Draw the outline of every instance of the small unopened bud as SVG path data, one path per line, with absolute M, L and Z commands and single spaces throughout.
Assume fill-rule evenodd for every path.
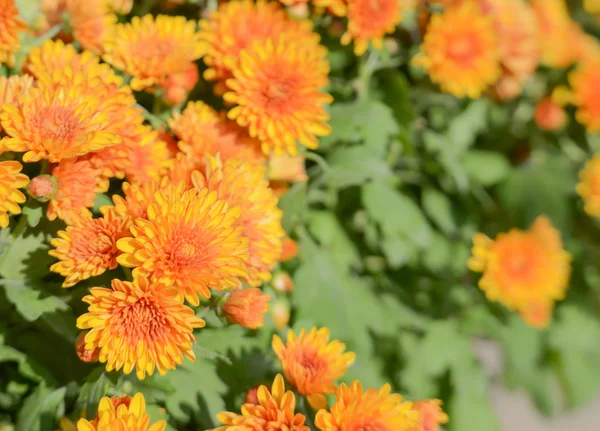
M 247 404 L 259 405 L 258 394 L 258 387 L 254 387 L 249 390 L 246 395 L 244 403 Z
M 247 288 L 233 291 L 223 306 L 223 310 L 229 322 L 240 325 L 249 329 L 256 329 L 264 325 L 264 315 L 268 310 L 270 297 L 262 292 L 257 288 Z
M 99 356 L 100 350 L 99 348 L 95 348 L 91 350 L 85 349 L 85 335 L 88 333 L 82 332 L 78 337 L 76 341 L 76 351 L 79 358 L 84 362 L 88 363 L 92 363 L 97 361 Z
M 283 271 L 279 271 L 274 274 L 272 284 L 273 288 L 277 291 L 283 293 L 288 293 L 292 291 L 294 287 L 293 281 L 291 277 L 287 272 Z
M 551 98 L 547 97 L 538 103 L 535 112 L 535 120 L 539 128 L 546 131 L 553 131 L 561 128 L 565 125 L 567 118 L 565 111 L 562 107 Z
M 444 424 L 448 422 L 448 416 L 443 411 L 441 407 L 441 401 L 436 399 L 428 399 L 415 402 L 413 405 L 413 409 L 419 413 L 420 430 L 427 431 L 439 431 L 439 424 Z
M 292 259 L 297 256 L 298 252 L 298 247 L 296 242 L 287 236 L 283 241 L 282 252 L 280 258 L 281 261 L 287 261 Z
M 272 304 L 271 311 L 271 316 L 275 326 L 278 331 L 280 331 L 287 327 L 290 320 L 291 315 L 289 302 L 283 298 L 279 298 Z
M 56 178 L 50 175 L 41 175 L 31 179 L 27 189 L 28 194 L 33 198 L 41 202 L 46 202 L 54 198 L 57 190 L 57 182 Z
M 165 90 L 165 99 L 169 104 L 174 105 L 180 104 L 185 101 L 189 92 L 197 85 L 199 78 L 199 74 L 198 69 L 195 63 L 191 62 L 188 67 L 184 72 L 172 74 L 166 81 L 163 87 Z

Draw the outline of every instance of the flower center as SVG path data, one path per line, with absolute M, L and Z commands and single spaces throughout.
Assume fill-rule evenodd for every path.
M 138 341 L 142 339 L 155 340 L 163 338 L 168 331 L 169 326 L 164 314 L 160 307 L 155 300 L 142 297 L 133 304 L 123 309 L 120 316 L 122 323 L 122 333 L 127 335 L 128 338 L 133 341 Z
M 478 47 L 475 38 L 468 34 L 460 35 L 454 38 L 449 42 L 447 55 L 455 61 L 465 65 L 471 65 L 478 55 Z
M 98 254 L 104 254 L 108 253 L 112 250 L 113 246 L 113 242 L 110 237 L 104 234 L 102 234 L 97 236 L 92 240 L 91 244 L 91 248 Z
M 52 141 L 61 143 L 72 140 L 74 133 L 79 127 L 79 120 L 77 115 L 71 109 L 64 107 L 55 107 L 49 106 L 41 110 L 36 117 L 33 118 L 33 124 L 38 130 L 40 135 L 44 141 Z

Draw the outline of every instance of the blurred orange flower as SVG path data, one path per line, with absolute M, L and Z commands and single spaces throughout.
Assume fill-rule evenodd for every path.
M 571 269 L 570 265 L 571 257 L 563 248 L 559 233 L 545 216 L 539 216 L 528 231 L 513 229 L 506 233 L 501 233 L 493 240 L 478 232 L 473 239 L 472 257 L 468 260 L 468 267 L 473 271 L 484 273 L 478 284 L 490 301 L 498 301 L 507 307 L 520 313 L 524 320 L 533 326 L 545 327 L 550 321 L 554 301 L 563 299 L 568 286 Z
M 134 277 L 145 276 L 169 286 L 177 286 L 188 302 L 195 306 L 199 305 L 198 295 L 208 299 L 211 295 L 208 288 L 221 289 L 240 286 L 239 278 L 246 275 L 244 260 L 248 258 L 247 239 L 241 236 L 242 226 L 234 227 L 240 215 L 240 209 L 228 207 L 226 202 L 218 199 L 216 193 L 210 193 L 205 189 L 199 192 L 194 189 L 184 192 L 183 183 L 172 185 L 155 194 L 153 202 L 148 206 L 147 219 L 137 219 L 131 229 L 134 238 L 124 238 L 116 244 L 123 253 L 117 260 L 121 265 L 134 268 Z
M 145 126 L 141 135 L 129 141 L 127 150 L 130 161 L 125 168 L 125 176 L 129 182 L 141 182 L 153 180 L 158 180 L 163 176 L 167 174 L 173 161 L 170 157 L 170 152 L 165 141 L 160 139 L 159 133 L 148 126 Z
M 282 252 L 280 258 L 281 262 L 290 260 L 296 257 L 298 253 L 298 246 L 296 242 L 287 236 L 283 241 Z
M 324 395 L 334 393 L 336 389 L 335 381 L 344 376 L 348 367 L 354 363 L 356 356 L 353 352 L 345 352 L 346 345 L 337 340 L 329 341 L 330 333 L 328 328 L 319 328 L 314 327 L 307 333 L 302 329 L 298 336 L 290 329 L 287 334 L 287 340 L 285 344 L 277 334 L 273 336 L 272 346 L 274 351 L 281 363 L 285 377 L 297 390 L 300 394 L 307 395 L 309 402 L 314 409 L 326 408 L 327 402 Z
M 19 18 L 19 11 L 15 4 L 15 0 L 0 0 L 0 26 L 2 29 L 0 36 L 0 63 L 5 63 L 11 66 L 14 64 L 14 53 L 18 51 L 20 47 L 20 34 L 27 29 L 27 24 Z
M 577 49 L 574 49 L 574 41 L 572 37 L 577 30 L 577 24 L 570 18 L 566 2 L 563 0 L 532 0 L 531 4 L 536 14 L 539 32 L 539 38 L 542 54 L 542 62 L 546 65 L 553 68 L 568 68 L 576 59 Z
M 576 192 L 580 195 L 584 202 L 586 213 L 593 217 L 600 217 L 600 154 L 596 154 L 586 163 L 584 169 L 579 173 L 580 181 L 576 188 Z
M 82 300 L 89 304 L 88 312 L 77 319 L 77 328 L 82 329 L 91 329 L 85 336 L 85 350 L 100 349 L 99 361 L 105 364 L 108 371 L 123 369 L 124 374 L 129 374 L 135 367 L 137 377 L 142 380 L 147 375 L 152 375 L 156 368 L 161 375 L 183 363 L 184 356 L 193 361 L 196 358 L 191 345 L 194 340 L 193 329 L 205 327 L 205 322 L 194 314 L 192 309 L 182 304 L 178 289 L 158 282 L 152 282 L 140 275 L 132 283 L 113 279 L 111 289 L 95 287 Z
M 565 110 L 550 97 L 546 97 L 537 104 L 535 112 L 535 121 L 539 128 L 546 131 L 553 131 L 561 128 L 567 123 L 567 116 Z
M 298 141 L 308 148 L 314 149 L 318 147 L 318 136 L 328 135 L 332 130 L 326 122 L 330 116 L 325 112 L 324 105 L 331 103 L 333 99 L 330 95 L 320 91 L 328 82 L 329 65 L 325 57 L 327 51 L 325 47 L 299 38 L 291 40 L 285 35 L 274 40 L 270 39 L 265 42 L 256 42 L 247 50 L 242 51 L 239 66 L 234 71 L 234 78 L 227 81 L 227 86 L 232 90 L 224 95 L 225 102 L 237 105 L 229 111 L 228 117 L 236 120 L 239 125 L 248 128 L 251 137 L 256 137 L 261 143 L 263 153 L 268 154 L 272 152 L 279 155 L 285 152 L 296 156 Z
M 52 176 L 57 180 L 57 190 L 54 197 L 49 201 L 47 212 L 47 216 L 49 220 L 53 220 L 57 218 L 63 220 L 68 224 L 73 224 L 80 219 L 84 219 L 90 215 L 88 208 L 93 207 L 96 193 L 102 193 L 108 190 L 108 181 L 101 178 L 100 174 L 100 170 L 94 168 L 88 160 L 78 160 L 73 158 L 64 161 L 54 167 L 51 172 Z
M 273 383 L 271 390 L 262 384 L 257 390 L 258 404 L 247 403 L 242 406 L 242 414 L 230 412 L 222 412 L 217 415 L 217 419 L 224 424 L 213 430 L 214 431 L 261 430 L 311 431 L 309 427 L 305 425 L 306 417 L 300 413 L 295 413 L 295 406 L 296 402 L 294 393 L 290 391 L 285 392 L 285 386 L 284 381 L 281 375 L 277 375 Z
M 392 33 L 401 20 L 402 16 L 403 2 L 398 0 L 347 0 L 347 4 L 348 30 L 342 35 L 341 42 L 343 45 L 347 45 L 354 41 L 354 51 L 356 55 L 362 55 L 367 49 L 370 41 L 377 50 L 382 49 L 383 43 L 383 37 L 387 34 Z
M 413 410 L 413 404 L 409 402 L 402 402 L 402 397 L 398 394 L 390 394 L 391 388 L 388 383 L 378 390 L 372 388 L 364 391 L 360 382 L 356 380 L 349 387 L 343 382 L 336 391 L 336 402 L 328 411 L 323 409 L 317 412 L 315 424 L 320 431 L 343 431 L 353 429 L 392 431 L 411 431 L 418 425 L 419 413 Z
M 210 192 L 215 191 L 218 198 L 227 202 L 230 208 L 239 207 L 241 213 L 234 226 L 242 228 L 242 237 L 248 238 L 248 250 L 249 256 L 245 261 L 247 274 L 244 279 L 249 285 L 255 287 L 260 286 L 263 281 L 271 280 L 271 272 L 278 263 L 282 248 L 282 240 L 285 234 L 281 226 L 282 211 L 277 207 L 278 199 L 268 186 L 268 182 L 265 178 L 265 168 L 251 165 L 236 159 L 230 158 L 223 164 L 219 157 L 207 156 L 206 172 L 203 176 L 199 171 L 192 174 L 192 180 L 197 190 L 207 188 Z
M 183 72 L 175 73 L 169 76 L 165 82 L 161 86 L 165 93 L 165 100 L 172 105 L 177 105 L 183 103 L 188 96 L 188 93 L 197 85 L 199 78 L 199 74 L 197 66 L 194 62 L 190 62 L 187 69 Z
M 285 182 L 306 182 L 308 179 L 305 169 L 305 159 L 301 156 L 292 157 L 288 155 L 279 156 L 272 154 L 269 159 L 268 170 L 268 176 L 270 181 Z
M 25 195 L 18 189 L 26 186 L 29 182 L 29 178 L 25 175 L 21 173 L 22 167 L 21 163 L 14 161 L 0 161 L 0 227 L 5 228 L 9 225 L 8 213 L 17 214 L 21 214 L 21 209 L 18 204 L 24 203 L 26 199 Z
M 586 127 L 589 132 L 600 132 L 600 57 L 590 62 L 579 63 L 576 69 L 569 74 L 569 81 L 571 88 L 569 102 L 577 107 L 575 116 L 577 121 Z
M 268 310 L 270 297 L 262 292 L 257 288 L 246 288 L 242 289 L 234 290 L 223 306 L 223 310 L 227 318 L 231 323 L 243 326 L 249 329 L 255 329 L 264 326 L 264 315 Z
M 19 104 L 19 96 L 28 92 L 34 85 L 34 81 L 32 77 L 28 75 L 12 75 L 8 77 L 4 76 L 0 77 L 0 106 L 4 104 Z
M 58 231 L 58 238 L 51 239 L 51 244 L 55 249 L 48 252 L 52 256 L 60 260 L 51 266 L 50 270 L 66 277 L 62 287 L 72 287 L 80 281 L 103 273 L 107 270 L 117 268 L 116 258 L 118 251 L 116 244 L 117 240 L 129 235 L 129 221 L 125 218 L 116 218 L 110 213 L 102 218 L 93 219 L 89 218 L 80 220 L 63 230 Z
M 275 38 L 284 33 L 293 40 L 298 36 L 305 38 L 311 33 L 312 23 L 306 20 L 296 21 L 287 17 L 285 11 L 275 3 L 270 3 L 264 0 L 253 1 L 248 0 L 223 2 L 215 12 L 207 19 L 200 22 L 200 37 L 203 42 L 204 61 L 208 67 L 204 74 L 204 78 L 209 81 L 218 81 L 214 91 L 220 95 L 227 91 L 225 81 L 233 76 L 232 71 L 238 67 L 241 51 L 251 46 L 254 41 L 264 41 L 270 38 Z M 314 41 L 318 43 L 318 34 L 310 36 Z
M 472 0 L 468 0 L 447 9 L 441 14 L 437 14 L 432 17 L 421 48 L 422 52 L 413 59 L 414 64 L 424 67 L 428 72 L 433 82 L 438 83 L 443 91 L 453 94 L 458 97 L 478 98 L 491 85 L 495 84 L 500 77 L 501 73 L 497 34 L 491 17 L 483 14 L 478 4 Z
M 106 62 L 132 76 L 130 84 L 134 90 L 140 91 L 155 85 L 163 85 L 171 75 L 185 72 L 188 68 L 190 63 L 201 57 L 201 46 L 196 28 L 196 22 L 180 16 L 147 15 L 143 17 L 133 17 L 130 23 L 116 24 L 103 43 L 104 54 L 103 58 Z
M 416 401 L 413 405 L 413 410 L 418 412 L 419 416 L 418 426 L 411 429 L 411 431 L 439 431 L 439 424 L 444 424 L 448 422 L 448 415 L 444 413 L 441 407 L 441 401 L 436 399 L 428 399 L 426 400 Z

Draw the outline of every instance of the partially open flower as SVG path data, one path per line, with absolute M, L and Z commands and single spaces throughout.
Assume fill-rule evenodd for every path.
M 27 189 L 27 193 L 32 197 L 37 200 L 41 202 L 46 202 L 53 198 L 57 191 L 57 182 L 56 178 L 50 175 L 41 175 L 31 179 Z
M 97 362 L 99 356 L 100 350 L 99 348 L 88 350 L 85 349 L 85 337 L 86 333 L 82 331 L 77 338 L 76 343 L 76 352 L 79 358 L 84 362 L 88 363 L 92 363 Z
M 567 121 L 567 116 L 564 108 L 554 101 L 550 96 L 540 101 L 536 107 L 535 114 L 535 121 L 539 128 L 546 131 L 554 131 L 563 127 Z
M 256 329 L 264 325 L 264 314 L 268 311 L 269 307 L 268 302 L 270 299 L 269 295 L 264 294 L 257 288 L 247 288 L 233 291 L 223 306 L 223 311 L 230 322 L 250 329 Z

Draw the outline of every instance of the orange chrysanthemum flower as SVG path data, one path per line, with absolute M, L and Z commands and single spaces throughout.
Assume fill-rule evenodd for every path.
M 86 160 L 68 159 L 53 168 L 51 173 L 57 182 L 57 190 L 54 196 L 49 202 L 47 212 L 47 216 L 50 221 L 59 218 L 68 224 L 72 224 L 81 219 L 87 217 L 91 213 L 86 209 L 93 207 L 96 193 L 102 193 L 108 190 L 108 181 L 101 178 L 100 174 L 100 170 L 93 168 L 92 164 Z
M 268 182 L 265 178 L 265 168 L 251 165 L 236 159 L 230 158 L 223 164 L 219 157 L 207 156 L 206 172 L 203 176 L 199 171 L 192 174 L 192 180 L 197 190 L 201 191 L 206 187 L 210 192 L 215 191 L 218 198 L 227 202 L 230 207 L 240 207 L 240 216 L 234 225 L 242 228 L 242 236 L 248 239 L 248 249 L 249 257 L 245 262 L 247 273 L 245 280 L 250 286 L 256 287 L 271 279 L 271 272 L 278 263 L 282 248 L 282 241 L 285 233 L 281 225 L 282 211 L 277 207 L 278 199 L 270 188 Z
M 381 49 L 383 44 L 383 37 L 387 34 L 393 32 L 396 26 L 402 19 L 402 1 L 396 0 L 348 0 L 347 12 L 348 22 L 348 28 L 341 38 L 342 45 L 349 45 L 354 39 L 354 51 L 356 55 L 362 55 L 367 49 L 370 41 L 376 49 Z
M 77 423 L 77 431 L 107 431 L 111 430 L 128 431 L 165 431 L 167 423 L 162 419 L 150 426 L 150 417 L 146 410 L 146 405 L 144 397 L 142 393 L 138 393 L 128 402 L 120 402 L 116 403 L 108 397 L 103 397 L 99 402 L 97 419 L 91 422 L 85 419 L 80 419 Z
M 413 410 L 413 404 L 409 402 L 402 402 L 402 397 L 398 394 L 390 394 L 391 388 L 388 383 L 378 390 L 372 388 L 364 391 L 360 381 L 355 381 L 349 386 L 342 382 L 336 393 L 336 401 L 329 411 L 323 409 L 318 411 L 315 421 L 316 427 L 322 431 L 366 430 L 389 431 L 410 431 L 418 424 L 419 414 Z
M 170 167 L 173 162 L 171 158 L 169 149 L 164 141 L 160 139 L 158 132 L 146 126 L 138 137 L 129 141 L 125 150 L 128 154 L 129 160 L 125 168 L 125 175 L 128 181 L 133 182 L 142 182 L 154 180 L 158 180 L 168 173 Z
M 167 176 L 169 181 L 174 184 L 183 183 L 185 191 L 193 187 L 192 178 L 192 173 L 197 170 L 203 168 L 203 164 L 199 161 L 181 152 L 176 155 L 175 159 L 171 165 Z
M 44 158 L 55 164 L 62 160 L 102 149 L 107 146 L 118 144 L 121 140 L 120 136 L 107 130 L 108 115 L 98 109 L 101 103 L 100 99 L 101 95 L 94 96 L 84 89 L 84 84 L 80 83 L 87 78 L 79 74 L 74 77 L 71 85 L 64 82 L 57 86 L 50 75 L 45 74 L 38 79 L 36 88 L 31 89 L 21 96 L 19 105 L 3 104 L 0 118 L 3 129 L 9 137 L 2 140 L 2 144 L 8 151 L 25 152 L 22 159 L 26 162 L 34 162 Z
M 414 402 L 413 406 L 413 410 L 419 413 L 419 418 L 418 425 L 410 431 L 439 431 L 439 424 L 444 424 L 448 422 L 448 415 L 444 413 L 441 407 L 442 401 L 435 399 L 428 399 Z
M 206 155 L 215 155 L 219 152 L 224 161 L 230 157 L 253 163 L 263 163 L 264 159 L 258 143 L 249 139 L 244 139 L 242 132 L 234 122 L 222 118 L 211 107 L 200 101 L 188 103 L 182 114 L 174 113 L 172 119 L 168 120 L 169 126 L 180 140 L 179 145 L 180 150 L 197 163 L 202 163 Z
M 155 17 L 150 14 L 143 17 L 133 17 L 130 23 L 117 24 L 103 43 L 103 48 L 105 53 L 103 57 L 106 62 L 132 76 L 130 84 L 133 89 L 138 91 L 158 85 L 162 85 L 171 75 L 184 72 L 188 69 L 190 63 L 201 57 L 201 46 L 196 28 L 196 22 L 185 18 L 162 15 Z
M 546 217 L 539 216 L 528 231 L 513 229 L 506 233 L 499 234 L 494 241 L 481 233 L 476 234 L 473 239 L 472 257 L 468 260 L 468 267 L 473 271 L 484 273 L 478 284 L 490 301 L 498 301 L 507 307 L 520 313 L 524 320 L 536 327 L 546 326 L 550 320 L 554 301 L 562 299 L 567 289 L 570 275 L 570 255 L 563 249 L 560 234 Z
M 593 61 L 578 64 L 577 68 L 569 74 L 569 81 L 571 88 L 568 99 L 569 102 L 577 107 L 575 116 L 577 121 L 583 125 L 591 132 L 600 132 L 600 59 L 597 58 Z
M 312 150 L 318 147 L 318 136 L 328 135 L 332 129 L 325 123 L 329 118 L 323 106 L 332 102 L 333 97 L 320 91 L 328 82 L 329 65 L 325 57 L 326 49 L 322 46 L 299 39 L 290 39 L 283 35 L 275 40 L 270 39 L 265 42 L 255 42 L 250 49 L 242 51 L 239 67 L 234 70 L 234 79 L 227 80 L 227 84 L 231 91 L 223 95 L 226 102 L 238 105 L 229 111 L 228 117 L 236 120 L 240 126 L 248 127 L 250 136 L 258 138 L 261 143 L 263 153 L 268 154 L 272 151 L 279 155 L 287 152 L 293 156 L 297 153 L 296 140 Z
M 284 33 L 293 40 L 297 37 L 307 38 L 312 28 L 312 23 L 306 20 L 296 21 L 288 18 L 284 10 L 275 3 L 269 3 L 264 0 L 256 2 L 249 0 L 236 0 L 238 1 L 223 2 L 215 12 L 206 20 L 200 21 L 200 37 L 203 43 L 204 61 L 209 68 L 204 72 L 204 79 L 211 81 L 218 81 L 214 91 L 220 95 L 227 91 L 225 81 L 233 76 L 233 70 L 238 67 L 241 51 L 249 47 L 256 41 L 264 41 L 270 38 L 275 38 Z M 318 35 L 312 35 L 314 43 L 318 43 Z
M 534 117 L 539 128 L 546 131 L 553 131 L 562 128 L 566 123 L 568 118 L 564 109 L 550 97 L 546 97 L 537 104 Z
M 19 204 L 24 203 L 26 199 L 25 195 L 17 189 L 27 186 L 29 179 L 26 175 L 20 173 L 22 166 L 18 161 L 0 161 L 0 227 L 5 228 L 9 225 L 8 213 L 17 214 L 22 213 Z
M 532 0 L 531 5 L 536 14 L 539 32 L 539 39 L 542 55 L 542 62 L 546 65 L 553 68 L 567 68 L 576 60 L 577 49 L 574 49 L 574 43 L 573 36 L 577 29 L 577 24 L 570 18 L 567 6 L 564 0 Z
M 483 14 L 477 4 L 473 0 L 469 0 L 446 9 L 444 13 L 434 15 L 431 20 L 421 48 L 423 52 L 413 59 L 414 64 L 424 67 L 428 72 L 433 82 L 438 83 L 443 91 L 453 94 L 458 97 L 478 98 L 489 86 L 495 84 L 499 78 L 501 73 L 496 33 L 491 17 Z
M 346 345 L 337 340 L 329 341 L 330 333 L 328 328 L 312 328 L 308 334 L 303 329 L 297 338 L 292 330 L 288 331 L 286 345 L 277 334 L 273 336 L 272 346 L 274 351 L 281 363 L 285 377 L 302 395 L 307 395 L 311 406 L 316 409 L 327 407 L 327 402 L 324 395 L 334 393 L 336 389 L 335 381 L 341 378 L 346 372 L 348 367 L 354 363 L 356 356 L 353 352 L 345 352 Z
M 304 415 L 295 412 L 295 396 L 293 392 L 289 391 L 285 392 L 285 384 L 282 376 L 278 374 L 275 379 L 270 391 L 266 386 L 262 385 L 258 388 L 257 395 L 258 399 L 256 404 L 251 403 L 247 403 L 242 406 L 242 414 L 230 412 L 222 412 L 217 415 L 217 419 L 225 425 L 223 425 L 211 431 L 263 430 L 309 431 L 311 429 L 304 424 L 306 419 Z
M 155 180 L 151 180 L 143 182 L 137 182 L 132 184 L 124 182 L 122 186 L 124 197 L 119 195 L 113 195 L 112 199 L 115 206 L 105 206 L 99 209 L 103 215 L 112 212 L 117 216 L 123 218 L 129 217 L 133 220 L 140 218 L 146 219 L 148 206 L 152 203 L 155 193 L 166 188 L 167 184 L 167 178 L 163 178 L 159 181 Z
M 206 189 L 199 192 L 193 189 L 185 192 L 182 183 L 176 186 L 170 185 L 166 190 L 156 193 L 153 201 L 147 209 L 147 219 L 137 219 L 131 229 L 133 237 L 120 240 L 116 246 L 125 253 L 118 257 L 118 262 L 123 266 L 135 268 L 133 272 L 134 276 L 146 276 L 164 284 L 177 286 L 188 301 L 195 306 L 199 305 L 198 295 L 208 299 L 210 296 L 209 288 L 220 289 L 240 286 L 239 278 L 246 275 L 244 260 L 248 258 L 247 239 L 242 237 L 242 227 L 235 226 L 240 214 L 239 208 L 229 208 L 226 202 L 218 199 L 216 192 L 209 193 Z
M 584 169 L 579 173 L 580 181 L 576 187 L 576 191 L 584 201 L 584 206 L 586 213 L 593 217 L 600 217 L 600 155 L 596 154 L 585 165 Z
M 12 75 L 8 77 L 4 76 L 0 77 L 0 106 L 4 104 L 19 104 L 19 96 L 28 92 L 33 87 L 34 83 L 33 78 L 28 75 Z
M 141 275 L 132 282 L 113 280 L 111 289 L 98 287 L 93 288 L 83 301 L 89 304 L 88 312 L 77 319 L 78 329 L 90 329 L 85 338 L 87 350 L 100 349 L 99 361 L 105 363 L 108 371 L 123 369 L 124 373 L 129 374 L 135 367 L 137 376 L 140 380 L 153 373 L 156 368 L 162 376 L 170 369 L 175 369 L 177 364 L 182 364 L 184 356 L 193 361 L 196 358 L 191 345 L 194 340 L 193 329 L 205 327 L 205 322 L 194 314 L 192 309 L 182 304 L 178 289 L 158 282 L 151 282 Z
M 27 29 L 27 24 L 18 17 L 19 11 L 15 4 L 15 0 L 0 0 L 0 26 L 2 29 L 0 36 L 0 63 L 5 63 L 11 66 L 14 64 L 14 53 L 18 51 L 20 47 L 20 42 L 19 37 L 20 33 Z
M 294 258 L 298 255 L 298 246 L 296 242 L 287 236 L 283 241 L 283 246 L 281 255 L 279 259 L 283 262 L 290 260 Z
M 289 183 L 304 182 L 308 181 L 308 177 L 305 170 L 305 159 L 301 156 L 292 157 L 288 155 L 279 156 L 275 155 L 270 156 L 268 166 L 268 176 L 270 181 Z
M 269 309 L 268 301 L 271 299 L 268 295 L 264 294 L 257 288 L 247 288 L 243 289 L 234 290 L 223 305 L 223 310 L 226 316 L 231 323 L 243 326 L 249 329 L 255 329 L 264 326 L 264 315 Z
M 50 270 L 66 277 L 62 287 L 72 287 L 80 281 L 103 273 L 107 270 L 117 268 L 117 263 L 116 259 L 118 251 L 116 246 L 117 240 L 129 235 L 129 220 L 125 218 L 118 218 L 109 212 L 104 218 L 93 219 L 89 218 L 81 220 L 72 225 L 66 227 L 66 231 L 58 231 L 58 238 L 54 238 L 50 243 L 56 249 L 49 251 L 50 255 L 57 258 L 59 262 L 51 266 Z
M 499 52 L 502 69 L 502 75 L 495 87 L 496 92 L 501 100 L 511 99 L 519 95 L 526 80 L 533 75 L 540 61 L 541 53 L 536 17 L 530 5 L 524 0 L 477 0 L 484 13 L 492 17 L 498 36 Z

